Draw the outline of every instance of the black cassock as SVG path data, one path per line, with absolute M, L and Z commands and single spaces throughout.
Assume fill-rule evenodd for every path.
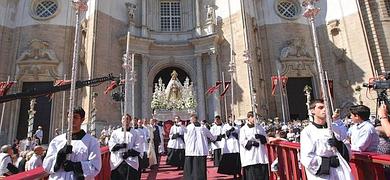
M 207 138 L 211 140 L 211 141 L 215 141 L 216 139 L 207 128 L 201 127 L 199 123 L 195 121 L 195 123 L 188 125 L 186 129 L 184 135 L 185 147 L 185 152 L 186 158 L 185 156 L 184 171 L 184 180 L 207 180 L 206 162 L 206 158 L 208 154 L 208 142 Z

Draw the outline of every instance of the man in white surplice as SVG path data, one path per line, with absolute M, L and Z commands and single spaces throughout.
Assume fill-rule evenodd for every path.
M 336 122 L 331 123 L 331 128 L 334 133 L 335 137 L 332 137 L 327 127 L 326 120 L 326 111 L 323 100 L 313 100 L 310 104 L 310 110 L 314 117 L 314 121 L 306 127 L 304 129 L 301 133 L 301 164 L 305 167 L 307 178 L 311 180 L 314 179 L 323 180 L 327 179 L 336 180 L 348 180 L 353 179 L 350 168 L 347 162 L 340 154 L 335 147 L 337 141 L 343 141 L 347 136 L 346 127 Z
M 216 139 L 206 127 L 202 127 L 198 120 L 197 115 L 191 115 L 190 119 L 191 123 L 185 129 L 184 135 L 185 149 L 184 175 L 183 180 L 203 180 L 207 179 L 206 157 L 208 154 L 208 140 L 215 141 Z
M 110 150 L 111 179 L 126 179 L 127 177 L 131 177 L 136 180 L 140 178 L 139 165 L 139 161 L 138 157 L 142 151 L 143 154 L 142 139 L 138 133 L 135 129 L 130 126 L 132 117 L 128 114 L 122 117 L 122 123 L 123 127 L 115 130 L 112 133 L 108 143 Z M 124 131 L 125 133 L 124 127 L 126 127 L 126 137 Z
M 43 166 L 44 170 L 50 174 L 49 179 L 62 179 L 66 180 L 73 179 L 93 179 L 100 172 L 101 166 L 101 155 L 100 146 L 98 140 L 81 129 L 81 125 L 84 120 L 85 116 L 85 111 L 81 107 L 77 107 L 73 109 L 73 127 L 71 145 L 67 145 L 66 133 L 60 135 L 55 137 L 50 143 L 47 152 L 47 154 L 43 162 Z
M 219 115 L 216 115 L 214 119 L 214 125 L 211 127 L 210 131 L 212 134 L 212 135 L 217 137 L 217 139 L 216 141 L 211 143 L 211 147 L 213 152 L 214 167 L 218 167 L 222 157 L 221 152 L 221 148 L 222 150 L 225 139 L 223 138 L 224 136 L 223 128 L 224 124 L 223 124 L 221 119 Z

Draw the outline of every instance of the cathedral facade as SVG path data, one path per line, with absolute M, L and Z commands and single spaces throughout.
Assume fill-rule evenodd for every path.
M 196 112 L 201 120 L 210 120 L 216 115 L 222 115 L 225 119 L 232 113 L 237 119 L 244 119 L 248 111 L 255 109 L 263 118 L 282 117 L 282 111 L 288 112 L 286 119 L 306 119 L 306 97 L 302 89 L 307 85 L 312 87 L 312 97 L 320 97 L 319 83 L 311 31 L 308 20 L 302 15 L 305 10 L 301 5 L 301 0 L 98 0 L 88 0 L 88 9 L 81 17 L 80 47 L 78 75 L 78 79 L 83 80 L 105 76 L 110 73 L 119 76 L 125 73 L 122 67 L 129 32 L 129 49 L 133 57 L 136 74 L 132 110 L 135 117 L 152 118 L 154 113 L 151 103 L 155 85 L 160 77 L 170 77 L 172 70 L 176 71 L 182 84 L 187 76 L 193 84 L 194 94 L 197 104 Z M 390 0 L 320 0 L 316 5 L 321 8 L 320 14 L 316 17 L 315 24 L 319 41 L 323 66 L 333 84 L 332 88 L 335 107 L 346 108 L 352 104 L 363 103 L 375 109 L 375 101 L 365 95 L 365 89 L 360 87 L 377 73 L 388 70 L 390 65 L 389 45 L 390 41 Z M 68 79 L 71 75 L 75 28 L 75 13 L 71 1 L 51 0 L 2 0 L 0 4 L 0 81 L 6 81 L 8 76 L 17 82 L 10 93 L 47 86 L 60 79 Z M 121 103 L 113 100 L 111 96 L 103 93 L 108 83 L 104 83 L 98 86 L 82 88 L 76 91 L 76 103 L 87 111 L 85 126 L 89 131 L 97 131 L 104 126 L 120 124 Z M 44 129 L 46 142 L 53 137 L 55 128 L 66 127 L 66 123 L 62 123 L 66 116 L 69 94 L 57 93 L 50 99 L 46 97 L 37 98 L 34 127 L 41 125 Z M 27 134 L 27 123 L 30 100 L 23 99 L 5 103 L 4 121 L 0 137 L 8 137 L 1 140 L 9 142 L 14 138 L 25 138 Z M 289 78 L 284 88 L 273 93 L 271 77 L 279 74 Z M 223 81 L 230 82 L 229 89 L 224 96 L 220 96 L 224 88 L 224 84 L 214 93 L 207 93 L 208 89 Z

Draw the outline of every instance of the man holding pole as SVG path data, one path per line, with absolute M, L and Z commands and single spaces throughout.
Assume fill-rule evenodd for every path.
M 313 116 L 314 121 L 306 127 L 304 129 L 301 133 L 301 163 L 305 168 L 308 179 L 319 179 L 346 180 L 353 179 L 350 168 L 345 159 L 341 156 L 336 147 L 338 141 L 343 141 L 347 136 L 346 128 L 334 122 L 327 126 L 326 118 L 326 108 L 323 100 L 316 99 L 310 103 L 310 110 Z
M 85 131 L 81 129 L 81 125 L 84 120 L 85 115 L 85 111 L 80 107 L 73 108 L 73 110 L 72 137 L 70 144 L 67 144 L 66 133 L 60 135 L 54 138 L 50 143 L 47 152 L 47 154 L 43 162 L 43 167 L 46 172 L 50 174 L 49 179 L 93 179 L 100 172 L 101 166 L 101 154 L 100 150 L 99 143 L 96 138 L 95 138 L 90 135 L 85 133 Z
M 131 128 L 130 124 L 131 120 L 131 116 L 127 114 L 122 119 L 122 123 L 123 127 L 115 130 L 112 133 L 110 139 L 108 143 L 111 153 L 110 157 L 111 173 L 111 179 L 140 179 L 140 174 L 138 170 L 139 168 L 139 159 L 138 157 L 142 151 L 142 139 L 135 130 Z
M 243 169 L 243 180 L 265 180 L 269 179 L 268 170 L 268 162 L 269 164 L 267 152 L 265 144 L 267 143 L 266 133 L 263 127 L 255 122 L 255 115 L 253 111 L 249 111 L 247 114 L 248 119 L 246 124 L 240 129 L 239 137 L 240 149 L 240 158 Z

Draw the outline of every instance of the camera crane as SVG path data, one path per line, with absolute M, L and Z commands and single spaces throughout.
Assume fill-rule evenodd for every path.
M 64 84 L 66 85 L 55 86 L 51 86 L 44 88 L 36 88 L 23 92 L 0 96 L 0 103 L 3 103 L 19 99 L 25 99 L 29 98 L 29 99 L 48 95 L 57 92 L 70 90 L 71 84 Z M 111 74 L 107 76 L 101 77 L 83 81 L 77 81 L 76 84 L 76 89 L 82 88 L 88 86 L 95 86 L 107 81 L 111 81 L 119 78 L 115 77 Z

